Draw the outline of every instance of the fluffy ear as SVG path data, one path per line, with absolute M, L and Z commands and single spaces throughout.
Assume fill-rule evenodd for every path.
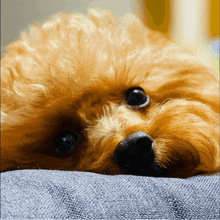
M 88 11 L 89 17 L 94 23 L 97 27 L 102 28 L 106 28 L 113 29 L 117 27 L 119 23 L 117 19 L 113 13 L 109 10 L 90 9 L 89 9 Z

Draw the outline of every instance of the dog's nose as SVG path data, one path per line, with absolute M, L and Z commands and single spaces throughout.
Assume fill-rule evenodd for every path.
M 119 166 L 123 169 L 125 173 L 129 174 L 142 175 L 147 175 L 149 169 L 154 161 L 154 152 L 152 148 L 153 146 L 153 140 L 150 136 L 143 132 L 136 132 L 131 134 L 127 137 L 120 141 L 115 150 L 114 155 L 116 161 Z

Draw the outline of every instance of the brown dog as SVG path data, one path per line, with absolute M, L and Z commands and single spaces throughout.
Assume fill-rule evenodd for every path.
M 122 173 L 155 176 L 188 177 L 193 175 L 214 173 L 220 170 L 219 161 L 219 86 L 218 77 L 213 67 L 207 64 L 191 50 L 172 43 L 163 36 L 148 29 L 133 15 L 126 16 L 120 24 L 113 14 L 108 11 L 91 10 L 89 16 L 70 14 L 59 14 L 47 21 L 41 25 L 37 24 L 31 27 L 29 33 L 22 33 L 20 39 L 10 44 L 8 50 L 1 63 L 2 79 L 2 128 L 1 171 L 17 169 L 53 169 L 89 171 L 110 174 L 117 174 Z

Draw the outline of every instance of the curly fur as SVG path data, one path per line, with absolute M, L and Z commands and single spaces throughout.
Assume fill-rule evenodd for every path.
M 90 10 L 89 17 L 80 14 L 64 13 L 58 14 L 42 24 L 37 23 L 30 27 L 29 32 L 23 32 L 18 40 L 8 45 L 7 51 L 1 62 L 2 83 L 1 94 L 2 111 L 1 116 L 2 128 L 1 171 L 32 168 L 89 171 L 110 174 L 124 173 L 114 160 L 114 152 L 117 145 L 122 139 L 136 131 L 143 131 L 150 135 L 154 140 L 155 161 L 158 166 L 168 170 L 168 176 L 175 177 L 188 177 L 193 175 L 214 173 L 220 170 L 219 163 L 219 84 L 218 77 L 214 69 L 196 54 L 194 50 L 174 44 L 160 34 L 148 29 L 133 15 L 126 15 L 120 24 L 110 11 Z M 64 129 L 70 129 L 80 134 L 80 140 L 76 150 L 71 154 L 60 154 L 54 150 L 52 143 L 57 134 Z M 150 105 L 140 110 L 131 108 L 126 104 L 124 93 L 128 88 L 139 86 L 151 97 Z

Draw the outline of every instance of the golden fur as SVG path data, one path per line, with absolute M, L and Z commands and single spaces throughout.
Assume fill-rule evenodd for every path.
M 48 20 L 44 23 L 31 26 L 29 32 L 23 32 L 18 40 L 8 45 L 7 52 L 1 62 L 1 100 L 2 104 L 1 123 L 2 128 L 1 165 L 1 171 L 17 169 L 53 169 L 89 171 L 110 174 L 125 173 L 114 159 L 114 151 L 121 140 L 134 132 L 141 131 L 146 133 L 153 138 L 154 142 L 155 163 L 160 167 L 167 170 L 167 175 L 171 177 L 188 177 L 193 175 L 214 173 L 220 170 L 219 161 L 219 84 L 218 77 L 214 69 L 192 50 L 176 45 L 158 33 L 148 29 L 133 15 L 126 15 L 120 23 L 110 11 L 90 10 L 89 17 L 79 14 L 61 13 Z M 72 154 L 60 154 L 53 149 L 53 139 L 65 128 L 80 134 L 79 144 Z M 127 106 L 124 93 L 131 87 L 141 87 L 150 98 L 150 104 L 144 108 L 138 109 Z

